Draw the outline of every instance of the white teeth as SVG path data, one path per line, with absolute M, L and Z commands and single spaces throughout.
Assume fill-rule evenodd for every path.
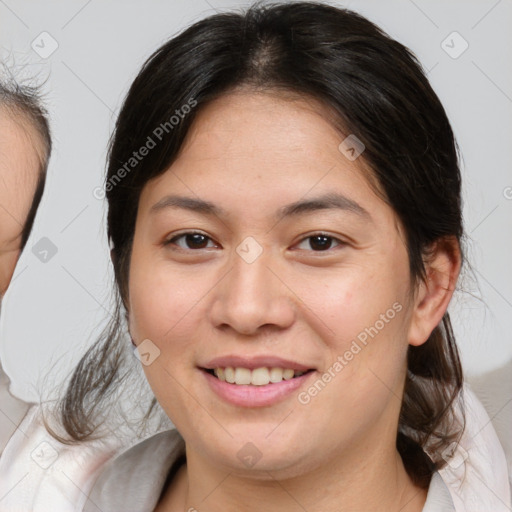
M 226 382 L 231 383 L 235 383 L 235 371 L 232 367 L 228 367 L 224 369 L 224 373 Z
M 241 368 L 237 367 L 236 369 L 235 367 L 235 383 L 238 385 L 246 385 L 251 384 L 251 370 L 245 368 Z
M 283 369 L 277 367 L 273 367 L 270 371 L 270 382 L 274 383 L 281 382 L 283 379 Z
M 293 378 L 294 374 L 294 370 L 290 369 L 285 369 L 283 372 L 283 379 L 288 380 Z
M 268 368 L 264 367 L 257 368 L 253 370 L 241 367 L 227 367 L 225 368 L 214 368 L 214 374 L 219 380 L 238 385 L 249 385 L 262 386 L 271 383 L 278 383 L 283 380 L 289 380 L 293 378 L 304 374 L 304 371 L 296 371 L 292 369 L 285 369 L 277 367 Z
M 263 367 L 262 368 L 258 368 L 253 370 L 252 372 L 251 379 L 251 384 L 254 385 L 265 385 L 269 384 L 270 380 L 270 376 L 269 371 L 267 368 Z

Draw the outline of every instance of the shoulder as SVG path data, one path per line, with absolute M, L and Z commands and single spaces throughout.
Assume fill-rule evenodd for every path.
M 144 511 L 153 511 L 161 494 L 170 471 L 182 460 L 185 454 L 185 444 L 183 439 L 176 429 L 172 429 L 154 435 L 140 442 L 116 456 L 107 463 L 95 482 L 83 512 L 96 512 L 98 508 L 105 512 L 134 509 Z
M 31 405 L 31 404 L 20 399 L 11 394 L 10 389 L 10 380 L 0 364 L 0 399 L 2 420 L 0 423 L 0 455 L 25 416 Z
M 41 406 L 31 406 L 28 411 L 10 438 L 0 458 L 0 495 L 2 499 L 2 510 L 8 511 L 29 510 L 36 512 L 42 512 L 50 509 L 56 512 L 64 511 L 68 512 L 82 510 L 86 498 L 98 473 L 109 458 L 115 454 L 116 448 L 111 442 L 97 441 L 72 445 L 60 443 L 49 434 L 43 422 Z
M 506 456 L 488 413 L 469 386 L 465 383 L 463 395 L 463 400 L 465 412 L 465 428 L 460 442 L 445 454 L 446 464 L 439 472 L 451 495 L 457 510 L 476 510 L 511 511 L 511 501 L 508 470 Z
M 153 510 L 163 488 L 171 467 L 185 451 L 184 441 L 175 429 L 158 433 L 144 440 L 121 441 L 116 437 L 73 444 L 63 444 L 49 434 L 44 424 L 42 406 L 35 405 L 30 407 L 10 438 L 0 458 L 0 494 L 2 511 L 30 510 L 34 512 L 68 512 L 97 511 L 99 506 L 102 512 L 125 510 L 132 510 L 136 503 L 136 510 Z
M 49 434 L 43 420 L 43 407 L 20 400 L 9 392 L 10 381 L 0 365 L 0 405 L 5 421 L 0 422 L 0 498 L 2 511 L 30 510 L 34 512 L 61 511 L 66 512 L 87 510 L 95 500 L 102 503 L 102 510 L 118 510 L 119 503 L 126 503 L 125 511 L 131 509 L 134 502 L 150 502 L 157 499 L 173 464 L 184 452 L 184 441 L 175 429 L 161 432 L 143 440 L 139 438 L 113 435 L 97 440 L 72 444 L 61 443 Z M 133 492 L 127 492 L 126 483 Z
M 432 476 L 428 491 L 427 499 L 422 512 L 455 512 L 456 510 L 449 490 L 439 473 L 435 472 Z

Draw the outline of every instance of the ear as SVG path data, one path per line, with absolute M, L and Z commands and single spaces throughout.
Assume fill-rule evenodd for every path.
M 432 332 L 440 323 L 447 309 L 455 289 L 461 266 L 461 254 L 458 240 L 454 237 L 445 237 L 435 242 L 431 248 L 427 261 L 425 261 L 426 277 L 418 286 L 415 297 L 408 337 L 409 344 L 418 346 L 426 342 Z

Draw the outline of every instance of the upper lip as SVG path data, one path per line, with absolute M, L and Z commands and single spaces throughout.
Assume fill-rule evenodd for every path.
M 262 355 L 250 357 L 246 356 L 228 355 L 214 358 L 200 366 L 205 369 L 210 369 L 231 367 L 235 368 L 238 367 L 250 369 L 265 367 L 269 368 L 276 367 L 287 369 L 292 369 L 298 371 L 306 371 L 312 369 L 311 367 L 291 360 L 269 355 Z

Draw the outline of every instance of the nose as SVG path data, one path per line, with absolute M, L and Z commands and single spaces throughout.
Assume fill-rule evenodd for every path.
M 213 325 L 219 329 L 230 330 L 243 335 L 256 335 L 261 332 L 266 331 L 270 332 L 285 329 L 294 323 L 296 312 L 293 297 L 293 292 L 287 287 L 279 273 L 278 266 L 274 264 L 265 252 L 255 261 L 249 263 L 237 254 L 233 255 L 233 265 L 228 273 L 214 289 L 214 298 L 211 305 L 210 318 Z

